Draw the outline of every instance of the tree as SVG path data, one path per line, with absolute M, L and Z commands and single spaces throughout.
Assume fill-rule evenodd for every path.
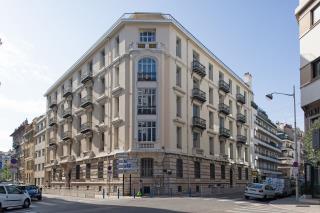
M 318 121 L 311 125 L 310 129 L 306 132 L 303 141 L 304 139 L 304 145 L 306 157 L 307 162 L 312 164 L 315 165 L 319 164 L 320 162 L 320 152 L 319 148 L 318 150 L 313 149 L 312 141 L 313 131 L 317 129 L 320 129 L 320 121 Z
M 11 173 L 10 169 L 6 166 L 0 170 L 1 178 L 2 181 L 7 181 L 11 179 Z

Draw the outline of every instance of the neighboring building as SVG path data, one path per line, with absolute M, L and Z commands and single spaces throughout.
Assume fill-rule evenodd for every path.
M 0 151 L 0 180 L 11 180 L 12 176 L 11 171 L 11 165 L 10 163 L 12 152 L 10 149 L 8 152 L 4 152 Z M 6 172 L 2 169 L 7 169 L 7 172 Z
M 35 136 L 34 134 L 35 140 L 35 151 L 34 168 L 34 172 L 35 184 L 39 186 L 41 186 L 45 185 L 45 171 L 44 171 L 46 151 L 46 126 L 47 128 L 46 121 L 46 117 L 47 116 L 43 115 L 36 119 L 35 128 Z
M 304 112 L 305 122 L 305 133 L 313 123 L 320 120 L 320 48 L 320 0 L 300 0 L 297 9 L 296 7 L 295 13 L 299 26 L 300 52 L 300 77 L 301 99 L 301 106 Z M 307 185 L 314 197 L 320 197 L 320 167 L 313 167 L 309 165 L 306 172 Z M 319 144 L 319 139 L 316 140 Z
M 294 134 L 294 130 L 291 125 L 286 124 L 282 123 L 277 123 L 278 128 L 278 132 L 277 134 L 278 136 L 281 140 L 281 149 L 282 153 L 279 158 L 281 162 L 278 168 L 281 171 L 283 176 L 288 178 L 292 178 L 294 177 L 293 170 L 293 164 L 295 160 L 295 153 Z
M 10 135 L 13 139 L 13 150 L 12 159 L 15 159 L 17 163 L 15 165 L 11 165 L 15 168 L 15 170 L 13 174 L 13 180 L 16 182 L 23 182 L 24 178 L 24 159 L 22 146 L 23 140 L 23 136 L 25 132 L 26 126 L 28 126 L 28 122 L 26 119 L 18 128 L 14 130 L 14 132 Z
M 222 62 L 170 15 L 155 13 L 135 13 L 124 15 L 64 74 L 44 93 L 47 98 L 48 148 L 45 170 L 48 177 L 48 187 L 69 187 L 73 189 L 81 189 L 98 193 L 103 188 L 109 193 L 116 193 L 118 189 L 126 194 L 141 189 L 147 194 L 152 190 L 160 194 L 169 192 L 178 193 L 209 191 L 216 187 L 244 187 L 251 179 L 249 151 L 251 128 L 251 103 L 253 96 L 251 85 L 251 75 L 247 73 L 244 81 Z M 136 169 L 123 175 L 118 153 L 127 152 L 129 157 L 135 159 L 133 165 Z M 268 145 L 270 150 L 279 150 L 276 146 Z M 277 169 L 272 163 L 272 170 Z M 123 178 L 125 177 L 123 190 Z
M 282 153 L 281 148 L 281 141 L 277 135 L 277 127 L 268 117 L 265 111 L 264 111 L 256 106 L 253 109 L 254 130 L 253 133 L 253 142 L 251 145 L 251 157 L 253 172 L 253 177 L 252 177 L 255 182 L 259 182 L 263 180 L 267 177 L 281 177 L 281 172 L 278 168 L 281 163 L 279 159 Z
M 34 138 L 35 132 L 35 127 L 36 119 L 34 119 L 30 124 L 26 126 L 25 132 L 23 136 L 23 140 L 22 145 L 24 161 L 24 168 L 23 183 L 26 184 L 35 184 L 34 179 L 34 169 L 35 153 L 34 155 L 35 147 L 35 136 Z

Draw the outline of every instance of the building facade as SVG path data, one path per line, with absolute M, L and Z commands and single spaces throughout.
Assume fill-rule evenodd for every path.
M 35 122 L 35 133 L 34 138 L 35 136 L 34 142 L 35 140 L 34 153 L 35 158 L 34 161 L 34 181 L 36 185 L 40 186 L 44 186 L 45 184 L 45 173 L 44 168 L 46 160 L 45 158 L 46 154 L 46 130 L 47 124 L 46 126 L 47 119 L 45 115 L 41 115 L 43 116 L 38 117 Z
M 253 178 L 254 182 L 259 182 L 263 180 L 267 177 L 281 177 L 281 172 L 278 167 L 280 166 L 281 162 L 279 158 L 282 154 L 281 147 L 281 141 L 277 134 L 277 127 L 268 117 L 265 111 L 257 107 L 256 106 L 253 110 L 254 127 L 253 136 L 253 142 L 251 146 L 251 157 L 253 172 Z
M 96 192 L 105 189 L 108 194 L 116 193 L 118 189 L 126 194 L 141 190 L 145 193 L 155 192 L 160 194 L 167 193 L 208 192 L 217 187 L 244 187 L 251 178 L 249 155 L 251 138 L 251 102 L 253 94 L 251 88 L 251 75 L 247 73 L 243 80 L 239 77 L 214 55 L 179 23 L 170 15 L 155 13 L 135 13 L 124 15 L 61 77 L 46 91 L 48 132 L 47 143 L 48 149 L 45 170 L 48 177 L 48 186 L 53 188 L 66 187 L 70 189 L 81 189 Z M 126 153 L 127 158 L 132 159 L 133 169 L 127 172 L 120 169 L 123 162 L 119 153 Z
M 34 152 L 35 144 L 35 136 L 34 138 L 35 131 L 35 127 L 36 119 L 34 119 L 31 123 L 26 126 L 24 135 L 23 136 L 22 148 L 23 150 L 23 164 L 24 166 L 23 171 L 24 171 L 22 179 L 24 184 L 35 184 L 34 179 L 34 166 L 35 156 Z
M 320 95 L 319 91 L 320 85 L 320 44 L 320 0 L 300 0 L 298 6 L 295 11 L 296 18 L 299 26 L 300 56 L 300 79 L 301 101 L 301 106 L 304 112 L 305 122 L 305 133 L 310 127 L 314 123 L 320 120 Z M 311 190 L 313 195 L 320 198 L 320 168 L 309 165 L 307 169 L 306 176 L 307 185 Z M 320 129 L 317 134 L 320 134 Z M 320 143 L 318 138 L 317 142 Z
M 16 163 L 17 164 L 12 165 L 15 169 L 15 171 L 13 173 L 13 180 L 16 182 L 23 182 L 24 178 L 24 156 L 22 144 L 23 144 L 23 136 L 25 132 L 26 128 L 27 124 L 28 126 L 28 122 L 26 119 L 19 127 L 14 130 L 14 131 L 10 136 L 12 137 L 13 141 L 13 150 L 12 159 L 15 159 Z

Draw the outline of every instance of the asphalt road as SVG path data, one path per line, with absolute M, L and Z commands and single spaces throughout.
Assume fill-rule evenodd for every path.
M 211 198 L 191 198 L 187 197 L 183 198 L 119 198 L 121 199 L 112 198 L 103 200 L 95 199 L 84 199 L 69 197 L 62 197 L 47 195 L 49 196 L 44 197 L 42 201 L 34 201 L 29 209 L 22 209 L 18 208 L 14 209 L 9 209 L 5 212 L 12 213 L 20 213 L 24 212 L 35 213 L 56 213 L 60 212 L 73 213 L 98 213 L 102 212 L 119 213 L 154 213 L 164 213 L 199 212 L 203 213 L 216 212 L 241 213 L 264 213 L 268 212 L 287 213 L 289 210 L 282 209 L 269 204 L 268 202 L 264 202 L 253 200 L 245 200 L 241 197 L 243 196 L 235 195 Z M 289 212 L 293 213 L 294 211 Z

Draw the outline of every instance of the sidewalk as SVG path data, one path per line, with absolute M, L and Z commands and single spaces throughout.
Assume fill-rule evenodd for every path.
M 282 199 L 278 199 L 270 202 L 270 206 L 271 204 L 272 206 L 286 210 L 289 212 L 313 213 L 320 212 L 320 205 L 318 204 L 306 203 L 306 200 L 301 200 L 297 203 L 295 199 L 295 196 L 291 196 L 291 197 L 284 198 Z

